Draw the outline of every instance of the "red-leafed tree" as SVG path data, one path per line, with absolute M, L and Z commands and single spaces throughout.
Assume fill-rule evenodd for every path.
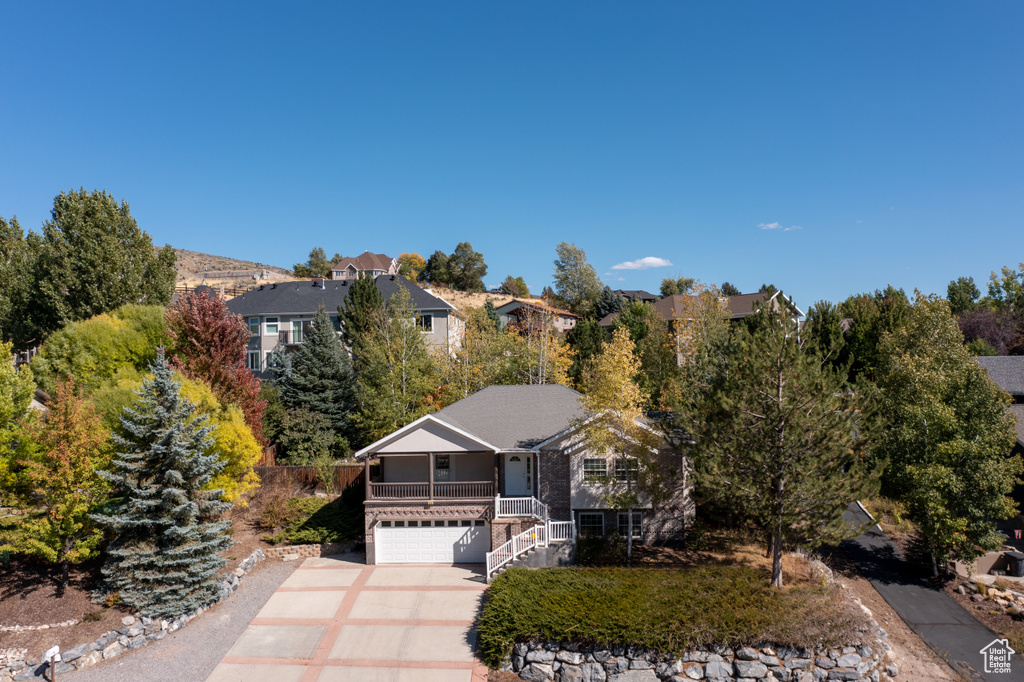
M 171 340 L 172 366 L 189 378 L 207 382 L 219 400 L 237 405 L 244 413 L 246 422 L 259 442 L 265 446 L 267 442 L 262 431 L 262 419 L 267 403 L 259 397 L 261 382 L 245 365 L 246 346 L 251 334 L 243 318 L 228 309 L 224 300 L 204 290 L 184 297 L 166 310 L 167 333 Z

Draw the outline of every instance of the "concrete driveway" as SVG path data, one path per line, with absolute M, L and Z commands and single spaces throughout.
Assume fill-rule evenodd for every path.
M 274 593 L 208 678 L 208 682 L 486 682 L 487 670 L 474 656 L 476 634 L 474 626 L 485 588 L 482 566 L 366 566 L 360 554 L 307 559 Z

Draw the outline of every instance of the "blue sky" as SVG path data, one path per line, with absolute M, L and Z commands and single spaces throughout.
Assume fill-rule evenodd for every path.
M 367 3 L 105 3 L 101 10 L 77 3 L 8 3 L 3 14 L 4 55 L 0 65 L 0 212 L 38 230 L 60 190 L 105 189 L 130 203 L 133 215 L 157 243 L 289 267 L 320 245 L 330 253 L 452 251 L 459 241 L 470 241 L 489 263 L 488 286 L 521 274 L 535 291 L 550 283 L 555 246 L 563 239 L 583 247 L 607 285 L 656 291 L 663 276 L 687 275 L 752 291 L 769 281 L 791 293 L 801 307 L 891 285 L 943 294 L 949 279 L 971 274 L 982 286 L 990 271 L 1024 260 L 1024 40 L 1024 3 L 911 2 L 419 2 Z M 657 258 L 672 265 L 633 270 L 614 265 Z

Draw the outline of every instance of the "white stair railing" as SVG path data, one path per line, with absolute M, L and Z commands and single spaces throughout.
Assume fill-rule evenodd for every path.
M 502 498 L 497 495 L 495 508 L 496 517 L 521 516 L 532 516 L 543 522 L 518 534 L 498 548 L 486 554 L 487 573 L 486 580 L 490 582 L 495 572 L 504 566 L 513 562 L 516 558 L 537 547 L 544 547 L 553 542 L 575 542 L 575 521 L 551 521 L 548 516 L 548 506 L 535 498 Z

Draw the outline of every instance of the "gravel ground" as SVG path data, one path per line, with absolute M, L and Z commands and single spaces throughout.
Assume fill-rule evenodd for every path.
M 228 599 L 162 640 L 93 667 L 59 676 L 61 682 L 201 682 L 207 678 L 230 648 L 274 592 L 301 562 L 284 562 L 272 559 L 261 563 L 241 581 L 239 589 Z

